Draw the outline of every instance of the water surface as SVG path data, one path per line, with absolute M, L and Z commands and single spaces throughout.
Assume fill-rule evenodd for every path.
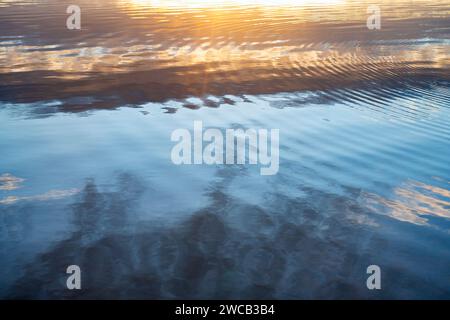
M 66 30 L 66 8 L 73 2 L 52 0 L 0 2 L 0 296 L 4 298 L 272 298 L 302 299 L 385 298 L 450 298 L 450 98 L 449 91 L 450 1 L 380 0 L 381 30 L 369 30 L 366 25 L 368 1 L 333 0 L 271 1 L 196 0 L 192 1 L 160 0 L 77 1 L 82 13 L 82 30 Z M 175 166 L 170 159 L 172 131 L 178 128 L 192 129 L 195 120 L 202 120 L 206 128 L 280 128 L 280 170 L 276 176 L 261 176 L 256 166 Z M 83 291 L 68 291 L 65 286 L 67 265 L 81 266 Z M 382 269 L 382 290 L 369 291 L 366 286 L 366 268 L 373 263 Z

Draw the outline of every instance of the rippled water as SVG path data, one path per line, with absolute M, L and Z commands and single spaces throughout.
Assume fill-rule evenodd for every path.
M 366 28 L 367 8 L 374 1 L 354 0 L 245 1 L 229 0 L 159 0 L 75 1 L 81 8 L 82 30 L 66 29 L 66 9 L 73 1 L 40 0 L 0 1 L 0 296 L 4 298 L 197 298 L 450 298 L 450 0 L 380 0 L 381 30 Z M 192 129 L 194 120 L 202 120 L 206 128 L 280 128 L 280 167 L 277 176 L 261 176 L 253 165 L 177 166 L 171 162 L 171 133 L 178 128 Z M 82 267 L 82 291 L 66 290 L 66 267 L 74 263 Z M 373 263 L 382 269 L 382 291 L 366 289 L 366 268 Z

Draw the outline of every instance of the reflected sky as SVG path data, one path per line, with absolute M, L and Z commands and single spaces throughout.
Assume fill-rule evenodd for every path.
M 379 212 L 383 212 L 399 220 L 421 225 L 428 225 L 428 216 L 450 219 L 450 194 L 449 190 L 417 182 L 410 181 L 394 190 L 394 200 L 390 200 L 382 198 L 374 194 L 370 195 L 366 195 L 368 204 L 372 209 Z
M 26 179 L 19 178 L 7 173 L 0 175 L 0 190 L 13 190 L 17 189 L 21 187 L 21 183 Z
M 265 96 L 227 97 L 229 104 L 220 103 L 220 108 L 187 109 L 181 102 L 150 103 L 137 108 L 124 107 L 114 111 L 107 110 L 77 114 L 57 113 L 50 117 L 23 118 L 19 105 L 8 106 L 0 112 L 1 135 L 0 148 L 12 156 L 0 158 L 0 167 L 14 177 L 24 179 L 19 189 L 0 191 L 1 235 L 0 258 L 4 261 L 0 289 L 1 296 L 21 298 L 250 298 L 447 298 L 449 294 L 448 270 L 450 241 L 448 142 L 449 128 L 439 126 L 450 117 L 450 109 L 432 105 L 435 109 L 424 118 L 417 116 L 415 120 L 361 107 L 356 100 L 352 105 L 321 103 L 310 97 L 306 106 L 295 107 L 302 95 L 279 94 Z M 243 166 L 174 166 L 170 161 L 170 133 L 177 128 L 189 128 L 200 115 L 206 127 L 229 128 L 237 125 L 248 127 L 280 126 L 280 172 L 269 179 L 260 176 L 258 168 Z M 60 288 L 61 277 L 52 277 L 64 264 L 75 260 L 90 272 L 87 279 L 89 289 L 78 296 Z M 378 294 L 365 290 L 365 265 L 377 261 L 385 272 L 384 277 L 393 286 Z M 417 104 L 425 106 L 429 96 L 416 97 Z M 385 110 L 392 111 L 399 101 L 394 101 Z M 164 108 L 178 108 L 176 113 L 166 113 Z M 437 91 L 433 99 L 443 99 Z M 16 272 L 27 265 L 26 272 Z M 192 104 L 204 103 L 191 99 Z
M 368 0 L 195 1 L 159 0 L 77 1 L 82 11 L 82 30 L 66 30 L 68 0 L 1 1 L 0 6 L 0 259 L 0 297 L 15 298 L 306 298 L 375 298 L 450 298 L 450 126 L 450 0 L 380 0 L 383 27 L 378 32 L 366 29 Z M 181 128 L 191 129 L 195 120 L 202 120 L 207 128 L 280 128 L 280 171 L 269 179 L 250 166 L 174 166 L 170 160 L 172 131 Z M 78 295 L 61 287 L 64 265 L 76 263 L 87 269 L 88 290 Z M 367 291 L 365 285 L 367 264 L 380 264 L 388 284 L 382 292 Z

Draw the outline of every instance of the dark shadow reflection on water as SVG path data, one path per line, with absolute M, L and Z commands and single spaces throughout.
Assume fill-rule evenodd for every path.
M 69 238 L 58 243 L 26 266 L 26 271 L 9 292 L 8 298 L 102 298 L 187 298 L 356 298 L 415 297 L 419 295 L 438 298 L 448 296 L 450 292 L 414 273 L 424 266 L 411 264 L 401 271 L 395 264 L 388 264 L 387 256 L 407 250 L 408 244 L 399 242 L 393 248 L 385 230 L 382 236 L 370 224 L 358 223 L 352 218 L 354 213 L 361 219 L 371 214 L 356 202 L 359 190 L 348 190 L 354 195 L 350 198 L 310 189 L 302 190 L 308 193 L 307 199 L 291 198 L 274 193 L 268 206 L 259 206 L 241 202 L 224 191 L 237 174 L 232 167 L 218 171 L 217 181 L 207 192 L 212 204 L 202 209 L 185 215 L 180 221 L 173 223 L 140 223 L 134 218 L 146 186 L 133 174 L 123 173 L 117 177 L 117 192 L 102 192 L 91 179 L 87 182 L 77 202 L 71 205 L 73 230 Z M 386 290 L 375 292 L 365 289 L 366 267 L 374 261 L 384 261 L 383 281 L 388 284 Z M 66 290 L 66 267 L 73 264 L 80 265 L 82 272 L 82 291 Z M 411 261 L 417 260 L 416 253 L 410 253 Z M 428 253 L 420 252 L 421 258 L 426 257 Z

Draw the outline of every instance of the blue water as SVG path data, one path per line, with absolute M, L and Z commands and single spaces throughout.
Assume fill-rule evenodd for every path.
M 367 1 L 349 1 L 326 5 L 311 2 L 306 5 L 271 7 L 265 4 L 212 8 L 203 4 L 189 8 L 175 5 L 159 6 L 128 1 L 90 3 L 81 1 L 83 28 L 75 34 L 65 29 L 65 1 L 10 1 L 0 5 L 0 151 L 0 294 L 1 298 L 58 299 L 101 298 L 212 298 L 343 299 L 347 298 L 450 299 L 450 151 L 449 28 L 448 1 L 395 1 L 383 2 L 383 26 L 378 32 L 365 29 Z M 198 119 L 207 127 L 280 129 L 280 169 L 275 176 L 261 176 L 258 165 L 174 165 L 171 160 L 171 133 L 178 128 L 192 129 Z M 82 268 L 82 291 L 66 289 L 66 267 L 75 264 Z M 382 290 L 367 290 L 368 265 L 381 266 Z

